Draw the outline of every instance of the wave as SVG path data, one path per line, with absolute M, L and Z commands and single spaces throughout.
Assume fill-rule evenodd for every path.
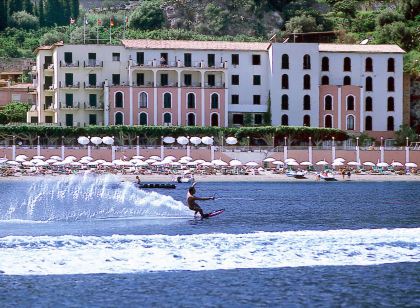
M 193 271 L 244 268 L 279 268 L 284 267 L 370 265 L 405 262 L 420 262 L 420 228 L 408 228 L 406 229 L 374 229 L 311 231 L 263 232 L 243 234 L 205 234 L 172 236 L 164 235 L 63 236 L 8 236 L 0 239 L 0 271 L 7 275 L 86 274 L 101 273 L 130 273 L 148 271 L 168 271 L 189 270 Z

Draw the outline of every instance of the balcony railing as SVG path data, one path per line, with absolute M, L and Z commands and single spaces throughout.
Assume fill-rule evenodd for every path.
M 62 83 L 60 80 L 59 84 L 59 88 L 74 89 L 79 89 L 80 87 L 80 82 L 77 82 L 72 84 L 66 83 Z
M 151 60 L 148 60 L 141 64 L 133 61 L 132 64 L 133 67 L 137 67 L 154 68 L 152 67 L 161 68 L 187 68 L 210 69 L 227 69 L 228 65 L 226 61 L 222 62 L 215 63 L 211 65 L 203 61 L 198 61 L 190 62 L 186 65 L 184 61 L 179 60 L 173 61 L 162 61 L 155 59 Z
M 103 83 L 94 84 L 90 84 L 85 82 L 83 82 L 83 87 L 86 89 L 102 89 L 103 87 Z
M 225 88 L 225 83 L 205 83 L 204 87 L 207 88 Z
M 64 62 L 60 61 L 59 64 L 60 62 L 60 67 L 64 67 L 65 69 L 65 67 L 70 68 L 75 67 L 79 67 L 79 61 L 73 62 Z
M 142 87 L 153 87 L 154 85 L 155 84 L 151 81 L 147 81 L 147 82 L 142 83 L 144 84 L 139 84 L 135 82 L 132 83 L 133 86 Z
M 64 103 L 60 102 L 59 104 L 59 108 L 62 109 L 80 109 L 80 104 L 79 102 L 75 103 L 74 102 L 72 103 Z
M 49 91 L 53 91 L 54 89 L 54 85 L 52 84 L 44 84 L 43 87 L 44 90 Z
M 182 83 L 182 87 L 201 87 L 201 82 L 192 82 L 189 84 Z
M 49 110 L 51 111 L 55 110 L 55 105 L 53 104 L 44 104 L 43 109 L 47 111 Z
M 89 103 L 84 102 L 83 105 L 84 109 L 89 110 L 103 110 L 104 108 L 104 104 L 102 102 L 95 105 L 92 105 Z
M 50 63 L 44 63 L 43 67 L 44 69 L 53 70 L 54 68 L 54 64 Z
M 158 82 L 157 87 L 178 87 L 178 82 L 172 82 L 165 84 L 159 83 Z
M 103 67 L 103 61 L 93 60 L 83 61 L 83 66 L 89 68 L 99 68 Z

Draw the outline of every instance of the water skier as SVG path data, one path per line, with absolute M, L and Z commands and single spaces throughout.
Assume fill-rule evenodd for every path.
M 196 202 L 196 200 L 204 200 L 202 201 L 209 200 L 213 200 L 215 199 L 214 195 L 213 197 L 199 197 L 195 196 L 196 190 L 194 186 L 198 183 L 196 182 L 192 184 L 192 185 L 189 189 L 187 195 L 187 204 L 190 210 L 195 211 L 195 215 L 200 212 L 201 218 L 208 218 L 210 214 L 205 214 L 202 209 Z

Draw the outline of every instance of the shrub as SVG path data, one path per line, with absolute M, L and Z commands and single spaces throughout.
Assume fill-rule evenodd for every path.
M 157 0 L 151 0 L 147 1 L 143 1 L 135 10 L 131 15 L 129 19 L 129 28 L 149 30 L 161 28 L 165 21 L 165 19 L 162 8 L 160 6 L 161 2 Z
M 57 31 L 52 31 L 46 33 L 40 38 L 39 43 L 41 46 L 44 45 L 51 45 L 55 43 L 60 41 L 64 41 L 66 36 L 65 35 L 64 33 Z
M 10 22 L 10 26 L 17 28 L 26 29 L 38 29 L 39 25 L 39 21 L 38 18 L 30 14 L 25 11 L 20 11 L 12 14 Z

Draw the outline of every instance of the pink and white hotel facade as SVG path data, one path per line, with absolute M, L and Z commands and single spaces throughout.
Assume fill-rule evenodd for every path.
M 267 110 L 267 100 L 271 97 L 272 125 L 284 125 L 322 127 L 332 127 L 357 133 L 366 132 L 375 137 L 390 138 L 403 122 L 403 50 L 395 45 L 348 45 L 305 43 L 255 43 L 208 41 L 123 40 L 120 46 L 90 45 L 70 45 L 58 44 L 38 48 L 36 80 L 37 103 L 28 114 L 28 122 L 73 126 L 98 125 L 184 125 L 207 126 L 240 126 L 250 121 L 256 125 L 263 124 L 263 115 Z

